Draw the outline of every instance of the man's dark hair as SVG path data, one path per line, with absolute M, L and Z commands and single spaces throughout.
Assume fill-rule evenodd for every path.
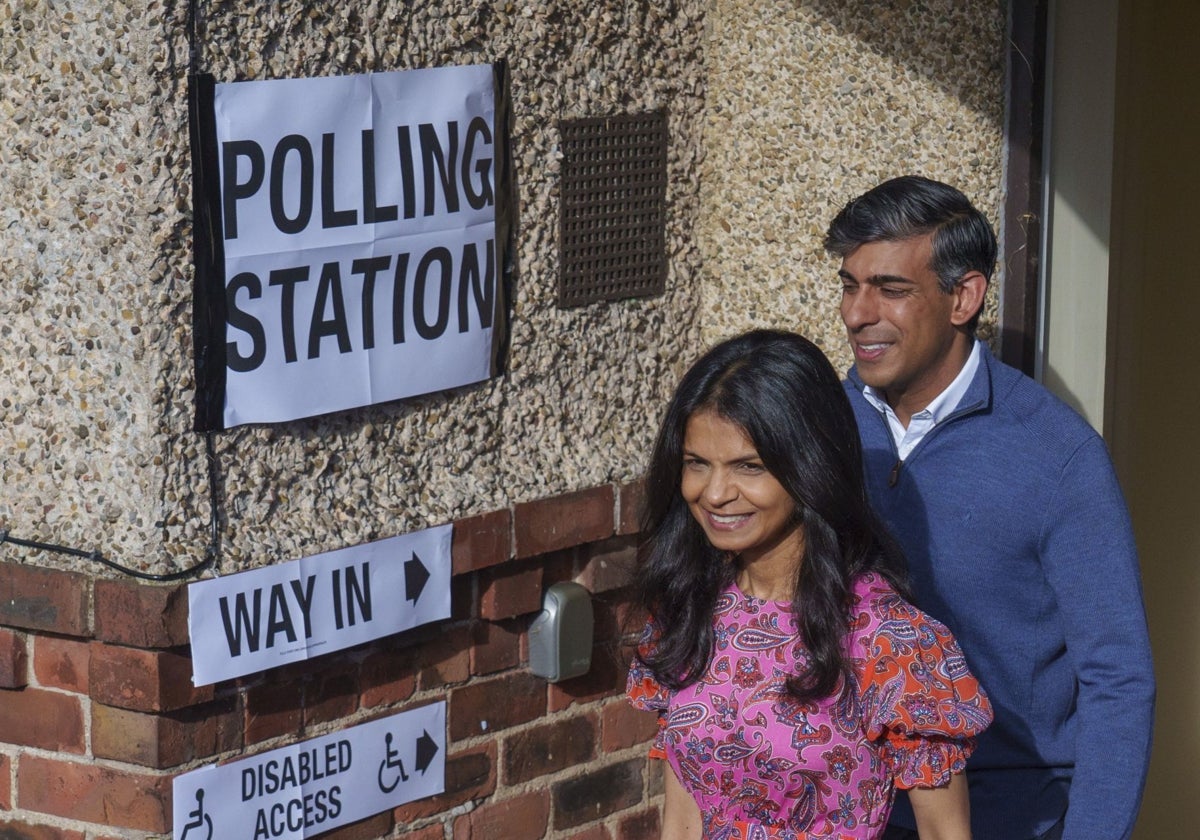
M 824 240 L 825 250 L 843 259 L 861 245 L 881 241 L 899 241 L 932 233 L 932 270 L 937 274 L 941 289 L 948 294 L 968 272 L 977 271 L 990 281 L 996 263 L 997 245 L 995 235 L 985 216 L 973 206 L 962 192 L 946 184 L 919 176 L 902 176 L 884 182 L 846 204 L 830 224 Z M 980 316 L 978 311 L 967 326 L 973 334 Z

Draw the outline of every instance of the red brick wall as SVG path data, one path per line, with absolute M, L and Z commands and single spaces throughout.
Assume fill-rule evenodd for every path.
M 339 840 L 404 837 L 416 840 L 647 840 L 657 837 L 661 768 L 646 759 L 646 743 L 655 729 L 652 716 L 632 710 L 623 699 L 624 675 L 620 631 L 628 611 L 624 588 L 634 557 L 639 485 L 603 486 L 454 522 L 452 619 L 355 648 L 214 686 L 192 688 L 188 650 L 186 585 L 158 586 L 0 561 L 0 837 L 10 840 L 107 840 L 171 835 L 171 781 L 184 771 L 276 747 L 443 698 L 448 701 L 446 791 L 321 836 Z M 548 585 L 574 579 L 593 592 L 597 639 L 589 674 L 553 685 L 527 672 L 527 631 Z

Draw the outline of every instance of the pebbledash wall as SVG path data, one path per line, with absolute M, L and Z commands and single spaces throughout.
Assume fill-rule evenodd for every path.
M 644 757 L 653 722 L 622 701 L 626 584 L 635 553 L 640 476 L 662 404 L 685 365 L 710 341 L 754 324 L 805 330 L 844 367 L 832 266 L 819 249 L 824 223 L 847 198 L 884 176 L 914 170 L 958 183 L 996 218 L 1002 186 L 1005 8 L 998 1 L 636 0 L 325 4 L 197 3 L 200 63 L 220 81 L 389 70 L 506 59 L 512 75 L 514 168 L 520 196 L 510 364 L 504 376 L 472 388 L 280 426 L 242 428 L 215 436 L 223 575 L 452 521 L 453 619 L 296 666 L 193 690 L 187 642 L 186 583 L 144 584 L 78 557 L 0 544 L 0 838 L 84 840 L 170 836 L 171 780 L 183 771 L 294 742 L 435 700 L 448 700 L 446 792 L 327 834 L 335 838 L 638 840 L 657 836 L 662 768 Z M 79 547 L 157 575 L 199 563 L 210 538 L 205 440 L 191 431 L 190 178 L 186 125 L 187 3 L 23 2 L 0 5 L 0 461 L 0 530 L 13 537 Z M 656 298 L 556 309 L 559 120 L 661 108 L 669 114 L 667 292 Z M 592 672 L 555 685 L 529 674 L 526 634 L 547 585 L 571 578 L 594 592 L 598 631 Z
M 727 0 L 711 4 L 707 17 L 705 159 L 697 235 L 704 262 L 700 324 L 705 344 L 751 327 L 772 326 L 800 329 L 827 352 L 840 371 L 852 363 L 837 310 L 842 285 L 821 244 L 828 223 L 845 202 L 889 177 L 912 173 L 937 178 L 960 188 L 999 226 L 1004 182 L 1005 57 L 1008 3 L 1001 0 Z M 979 332 L 987 340 L 994 334 L 1000 275 L 992 285 Z

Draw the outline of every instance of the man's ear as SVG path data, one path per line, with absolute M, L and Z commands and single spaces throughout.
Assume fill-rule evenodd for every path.
M 980 272 L 972 271 L 963 276 L 956 285 L 952 293 L 955 299 L 951 315 L 951 323 L 956 326 L 962 326 L 968 323 L 982 307 L 986 293 L 988 282 L 987 278 Z

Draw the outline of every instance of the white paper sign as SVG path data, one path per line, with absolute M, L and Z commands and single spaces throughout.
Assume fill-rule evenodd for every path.
M 446 705 L 443 701 L 250 757 L 185 773 L 173 780 L 173 840 L 301 840 L 368 817 L 413 800 L 444 792 L 445 772 L 445 725 Z
M 499 309 L 496 160 L 498 141 L 493 66 L 482 65 L 347 76 L 239 82 L 215 85 L 214 103 L 225 281 L 225 428 L 255 422 L 279 422 L 460 386 L 488 378 L 494 371 L 493 334 Z
M 195 685 L 204 685 L 307 659 L 449 617 L 452 524 L 226 576 L 189 584 L 189 631 Z

